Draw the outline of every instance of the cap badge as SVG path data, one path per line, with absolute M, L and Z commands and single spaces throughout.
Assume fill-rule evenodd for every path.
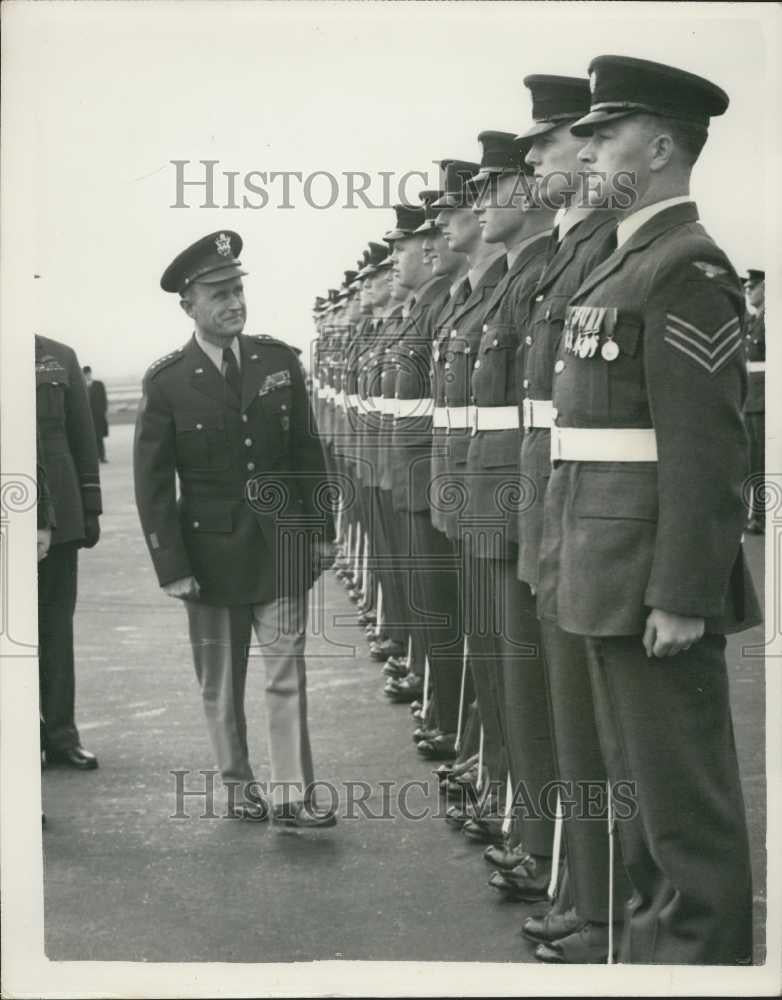
M 589 76 L 589 83 L 590 93 L 593 94 L 595 93 L 596 85 L 596 72 L 592 71 Z
M 224 257 L 227 257 L 231 255 L 231 242 L 229 237 L 224 233 L 220 233 L 216 239 L 215 244 L 218 254 Z

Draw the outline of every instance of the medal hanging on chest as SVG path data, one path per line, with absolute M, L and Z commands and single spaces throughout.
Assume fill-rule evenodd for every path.
M 605 339 L 602 344 L 600 353 L 603 360 L 610 363 L 616 360 L 621 352 L 618 344 L 613 338 L 617 315 L 617 310 L 613 308 L 603 310 L 604 314 L 603 328 L 605 335 Z

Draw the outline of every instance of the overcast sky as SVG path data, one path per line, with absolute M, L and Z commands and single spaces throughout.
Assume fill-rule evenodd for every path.
M 151 361 L 184 343 L 191 329 L 174 296 L 159 290 L 160 273 L 179 250 L 209 231 L 233 227 L 244 237 L 249 332 L 267 332 L 305 348 L 310 337 L 312 299 L 340 281 L 367 243 L 391 227 L 392 211 L 339 208 L 345 197 L 344 177 L 338 206 L 322 210 L 306 206 L 301 184 L 292 182 L 289 209 L 281 208 L 282 182 L 267 183 L 270 203 L 263 209 L 200 208 L 202 193 L 186 188 L 187 208 L 172 208 L 177 194 L 172 160 L 188 160 L 187 178 L 203 176 L 198 160 L 216 160 L 214 198 L 222 206 L 230 195 L 223 171 L 237 171 L 236 192 L 259 202 L 242 180 L 250 171 L 365 172 L 375 178 L 379 172 L 433 171 L 432 161 L 447 156 L 478 160 L 477 133 L 484 129 L 523 130 L 530 121 L 530 100 L 522 78 L 536 72 L 584 75 L 591 56 L 617 52 L 670 63 L 708 77 L 728 91 L 732 103 L 725 117 L 712 121 L 711 136 L 694 176 L 693 190 L 706 226 L 741 270 L 765 264 L 762 192 L 767 125 L 779 114 L 766 73 L 770 57 L 759 17 L 777 13 L 750 5 L 407 3 L 146 2 L 4 4 L 5 206 L 25 227 L 11 242 L 4 232 L 3 252 L 23 260 L 28 302 L 21 324 L 70 344 L 99 377 L 140 376 Z M 24 121 L 5 115 L 14 98 L 24 103 Z M 331 191 L 321 179 L 311 192 L 322 203 Z M 380 180 L 374 179 L 368 193 L 380 199 Z M 414 179 L 407 188 L 412 196 L 424 183 Z

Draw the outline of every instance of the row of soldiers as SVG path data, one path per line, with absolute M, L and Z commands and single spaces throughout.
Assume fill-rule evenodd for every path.
M 340 575 L 357 603 L 391 701 L 412 703 L 418 754 L 435 762 L 451 825 L 485 846 L 491 885 L 510 900 L 550 905 L 521 926 L 542 961 L 743 964 L 752 956 L 752 892 L 747 830 L 733 736 L 725 657 L 726 634 L 756 625 L 760 613 L 742 552 L 747 464 L 743 287 L 731 264 L 700 223 L 688 182 L 713 116 L 725 113 L 729 97 L 711 82 L 671 67 L 626 57 L 602 56 L 591 61 L 588 78 L 528 75 L 533 121 L 525 133 L 480 132 L 481 162 L 442 159 L 439 189 L 420 193 L 421 205 L 395 205 L 395 226 L 370 246 L 340 288 L 316 300 L 313 396 L 331 475 L 342 486 Z M 615 178 L 632 176 L 634 200 L 595 198 L 573 178 Z

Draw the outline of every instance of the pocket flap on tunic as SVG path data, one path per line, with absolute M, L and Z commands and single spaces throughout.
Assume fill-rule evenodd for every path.
M 585 467 L 580 472 L 574 503 L 576 516 L 587 518 L 624 519 L 656 521 L 658 516 L 657 464 L 647 466 L 619 469 L 615 467 L 602 469 Z

